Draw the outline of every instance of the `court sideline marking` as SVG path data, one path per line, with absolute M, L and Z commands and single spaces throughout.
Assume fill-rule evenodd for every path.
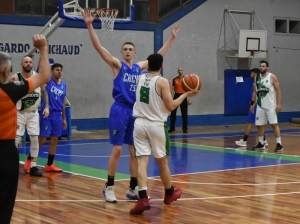
M 258 197 L 263 197 L 274 196 L 283 195 L 300 194 L 300 192 L 298 191 L 296 192 L 288 192 L 269 194 L 264 194 L 250 195 L 246 195 L 226 196 L 215 196 L 211 197 L 187 198 L 181 198 L 177 200 L 179 201 L 198 200 L 209 200 L 224 199 L 239 198 Z M 107 201 L 103 199 L 101 200 L 88 200 L 81 199 L 77 200 L 16 200 L 16 202 L 105 202 Z M 135 200 L 133 200 L 118 200 L 118 202 L 131 202 Z M 153 199 L 151 198 L 150 202 L 153 201 L 163 201 L 163 199 Z

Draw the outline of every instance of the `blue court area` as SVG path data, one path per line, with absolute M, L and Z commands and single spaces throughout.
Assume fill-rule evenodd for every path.
M 183 143 L 171 142 L 171 154 L 169 158 L 169 164 L 172 175 L 191 173 L 215 171 L 263 166 L 283 164 L 298 163 L 300 158 L 292 156 L 270 153 L 217 147 L 191 144 Z M 112 147 L 107 138 L 103 140 L 76 140 L 60 141 L 57 149 L 57 153 L 55 157 L 55 163 L 66 171 L 102 178 L 106 178 L 107 172 L 107 166 Z M 116 179 L 129 178 L 129 170 L 128 166 L 129 156 L 127 145 L 125 145 L 119 163 L 117 171 Z M 39 165 L 44 166 L 47 160 L 48 154 L 48 142 L 40 149 L 38 161 Z M 149 177 L 159 176 L 159 171 L 155 161 L 152 156 L 149 163 L 148 171 Z M 29 152 L 29 142 L 19 146 L 20 158 L 22 161 Z

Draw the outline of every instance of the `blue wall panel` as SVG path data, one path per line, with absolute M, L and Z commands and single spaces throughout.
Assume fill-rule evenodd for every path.
M 253 81 L 250 76 L 251 72 L 250 70 L 242 70 L 228 69 L 224 71 L 225 78 L 224 76 L 224 92 L 225 90 L 224 97 L 225 97 L 224 102 L 224 115 L 244 115 L 248 114 L 249 108 L 249 103 L 251 99 L 251 95 L 250 93 L 253 82 Z M 237 77 L 243 77 L 243 82 L 237 83 L 236 78 Z

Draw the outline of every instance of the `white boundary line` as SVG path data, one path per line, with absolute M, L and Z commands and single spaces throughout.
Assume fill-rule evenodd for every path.
M 190 198 L 183 198 L 177 199 L 181 201 L 198 200 L 211 200 L 224 199 L 228 199 L 233 198 L 231 199 L 238 198 L 259 197 L 263 197 L 274 196 L 283 195 L 300 194 L 300 192 L 285 192 L 281 193 L 267 194 L 249 195 L 245 195 L 227 196 L 222 196 L 208 197 Z M 16 200 L 16 202 L 105 202 L 105 200 Z M 118 202 L 124 202 L 133 201 L 135 200 L 118 200 Z M 164 199 L 152 199 L 151 197 L 151 201 L 161 201 Z
M 68 146 L 83 145 L 99 144 L 100 143 L 109 143 L 107 144 L 112 145 L 108 142 L 110 141 L 106 142 L 100 142 L 84 143 L 68 144 L 63 144 L 59 145 L 58 143 L 57 147 Z M 18 148 L 22 149 L 20 148 L 26 149 L 24 148 L 28 148 L 31 146 L 27 145 L 29 146 L 21 146 L 17 148 L 20 149 Z M 47 147 L 50 145 L 44 145 L 41 147 Z M 25 144 L 27 143 L 23 143 L 21 144 Z
M 105 158 L 103 157 L 108 158 L 110 157 L 110 155 L 108 156 L 94 156 L 80 155 L 74 155 L 60 154 L 54 154 L 58 156 L 73 157 L 85 157 L 83 158 L 88 157 L 90 157 L 95 158 L 93 157 L 98 158 L 103 158 L 101 157 Z M 128 157 L 131 155 L 122 155 L 119 157 Z M 48 152 L 43 152 L 44 154 L 48 154 Z

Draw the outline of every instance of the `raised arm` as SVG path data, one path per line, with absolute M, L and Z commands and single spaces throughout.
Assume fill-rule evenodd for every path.
M 179 25 L 176 23 L 172 28 L 171 26 L 172 31 L 172 35 L 171 36 L 168 40 L 157 53 L 161 54 L 163 56 L 165 55 L 171 46 L 173 42 L 176 38 L 179 30 Z M 148 62 L 146 59 L 145 61 L 141 61 L 137 63 L 141 68 L 143 70 L 148 68 Z
M 171 27 L 172 33 L 171 37 L 168 40 L 157 53 L 161 54 L 163 56 L 165 55 L 171 46 L 173 42 L 176 38 L 179 31 L 179 24 L 176 23 L 173 27 Z
M 16 73 L 15 74 L 14 73 L 10 79 L 10 82 L 19 81 L 17 73 Z
M 44 35 L 37 34 L 39 35 L 33 35 L 33 45 L 38 49 L 39 49 L 40 54 L 39 63 L 39 73 L 34 76 L 33 75 L 30 79 L 32 80 L 33 85 L 33 89 L 35 89 L 49 82 L 50 80 L 50 66 L 48 56 L 48 48 L 47 41 Z
M 276 97 L 277 103 L 276 108 L 277 112 L 280 112 L 281 110 L 281 101 L 282 97 L 281 95 L 281 91 L 278 79 L 277 78 L 273 73 L 271 79 L 272 79 L 272 83 L 273 83 L 276 93 L 276 95 L 277 99 Z
M 81 12 L 85 22 L 87 26 L 90 37 L 90 38 L 95 49 L 100 55 L 105 62 L 113 69 L 115 69 L 114 68 L 119 70 L 121 68 L 121 64 L 120 60 L 113 56 L 102 46 L 98 37 L 93 27 L 92 23 L 94 19 L 94 17 L 95 16 L 91 15 L 90 9 L 86 8 L 85 8 L 83 12 Z

